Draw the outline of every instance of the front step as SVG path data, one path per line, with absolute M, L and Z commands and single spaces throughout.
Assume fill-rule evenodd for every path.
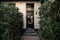
M 28 28 L 24 33 L 25 36 L 36 36 L 37 34 L 34 29 Z
M 27 33 L 35 33 L 35 30 L 30 28 L 29 28 L 24 32 Z

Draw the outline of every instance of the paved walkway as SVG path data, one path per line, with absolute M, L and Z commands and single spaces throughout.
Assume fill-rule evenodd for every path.
M 28 28 L 24 33 L 21 39 L 22 40 L 39 40 L 38 36 L 37 35 L 37 34 L 34 29 Z

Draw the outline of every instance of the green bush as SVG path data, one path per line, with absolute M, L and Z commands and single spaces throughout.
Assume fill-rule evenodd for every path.
M 38 32 L 40 40 L 60 40 L 60 3 L 59 5 L 60 1 L 58 0 L 57 0 L 54 2 L 53 3 L 48 1 L 43 3 L 43 5 L 41 6 L 39 14 L 40 14 L 40 24 L 41 26 L 39 32 Z
M 23 17 L 22 19 L 23 14 L 19 12 L 17 7 L 15 7 L 15 4 L 10 2 L 11 3 L 7 2 L 1 2 L 0 5 L 0 40 L 14 40 L 12 39 L 17 40 L 21 40 L 19 39 L 21 36 L 21 32 L 23 25 Z

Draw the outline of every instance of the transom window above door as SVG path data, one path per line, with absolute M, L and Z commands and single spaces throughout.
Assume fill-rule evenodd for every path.
M 34 3 L 27 3 L 26 6 L 27 9 L 25 10 L 30 11 L 34 11 Z

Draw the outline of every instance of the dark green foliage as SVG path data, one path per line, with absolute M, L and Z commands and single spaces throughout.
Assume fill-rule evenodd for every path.
M 48 1 L 48 2 L 43 3 L 43 4 L 40 9 L 40 14 L 39 12 L 40 16 L 40 21 L 41 19 L 40 24 L 41 25 L 38 35 L 39 33 L 40 40 L 60 40 L 60 3 L 59 5 L 60 1 L 58 0 L 56 0 L 56 1 L 52 3 Z
M 14 40 L 12 39 L 16 40 L 20 40 L 22 27 L 23 27 L 23 24 L 22 15 L 23 17 L 22 13 L 18 12 L 18 8 L 16 8 L 14 3 L 2 2 L 0 4 L 0 40 Z

